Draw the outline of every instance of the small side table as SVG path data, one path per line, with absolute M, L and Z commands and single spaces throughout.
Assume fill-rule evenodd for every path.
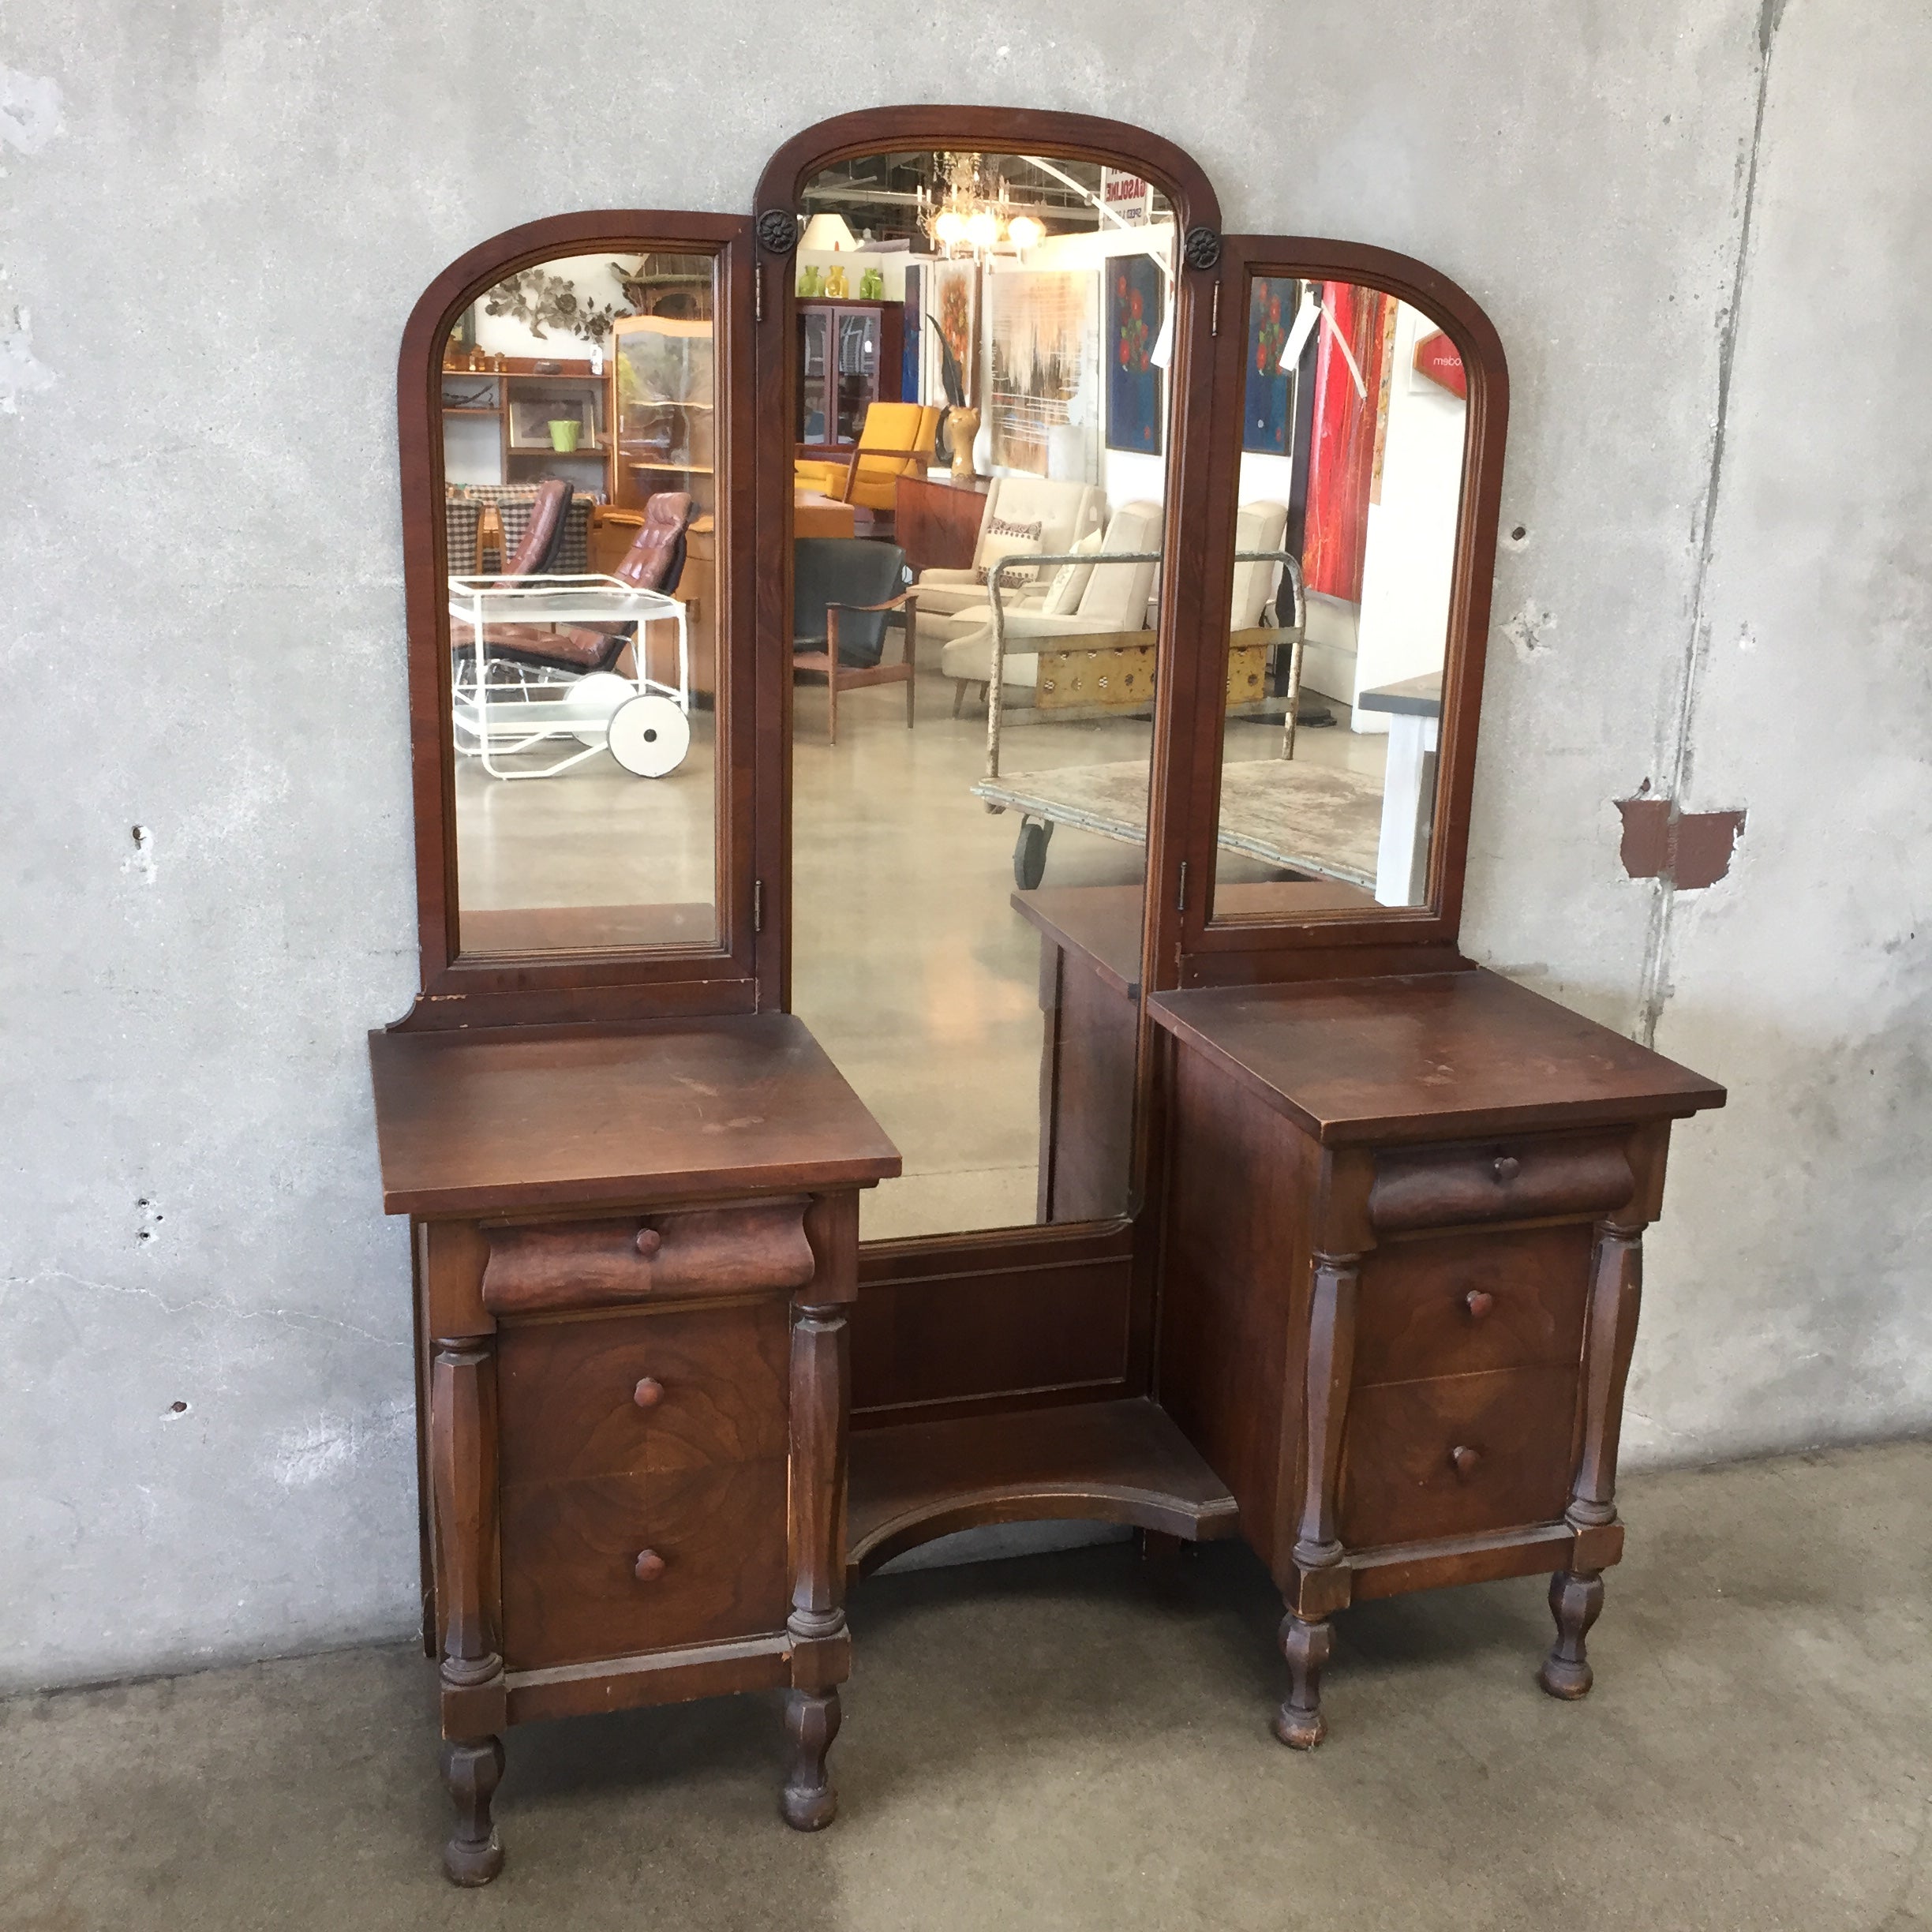
M 1438 672 L 1363 691 L 1357 699 L 1357 709 L 1387 713 L 1391 721 L 1376 872 L 1376 900 L 1383 905 L 1403 906 L 1420 903 L 1426 891 L 1441 708 L 1441 676 Z

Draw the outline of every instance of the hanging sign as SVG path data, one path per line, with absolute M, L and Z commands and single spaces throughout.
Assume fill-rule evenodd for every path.
M 1152 189 L 1146 178 L 1103 167 L 1101 197 L 1103 205 L 1126 226 L 1146 226 L 1151 216 Z
M 1460 398 L 1467 399 L 1467 373 L 1458 351 L 1444 332 L 1437 330 L 1417 341 L 1413 355 L 1416 371 Z

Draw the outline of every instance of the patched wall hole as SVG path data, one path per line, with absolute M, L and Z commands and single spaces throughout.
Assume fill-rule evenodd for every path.
M 137 1241 L 145 1243 L 153 1239 L 165 1217 L 152 1198 L 144 1196 L 137 1198 L 137 1207 L 140 1222 L 137 1230 Z

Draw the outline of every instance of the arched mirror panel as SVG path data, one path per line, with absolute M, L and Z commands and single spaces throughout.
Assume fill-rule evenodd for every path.
M 425 959 L 439 953 L 440 1019 L 464 1024 L 504 998 L 555 997 L 558 1013 L 628 1009 L 627 988 L 686 988 L 699 1005 L 751 1004 L 749 921 L 734 846 L 749 840 L 751 432 L 747 335 L 730 300 L 744 272 L 747 224 L 713 216 L 640 214 L 564 217 L 498 238 L 451 268 L 423 298 L 406 339 L 402 377 L 406 543 L 411 602 Z
M 788 998 L 901 1151 L 904 1172 L 862 1204 L 862 1233 L 870 1242 L 1118 1223 L 1138 1205 L 1139 999 L 1149 873 L 1149 814 L 1161 666 L 1181 646 L 1172 602 L 1186 368 L 1182 288 L 1204 201 L 1118 144 L 1078 151 L 1047 118 L 933 110 L 929 139 L 912 125 L 883 126 L 802 159 L 761 203 L 760 234 L 782 305 L 783 399 L 761 395 L 761 432 L 782 431 L 791 572 L 782 643 L 790 665 Z
M 1241 237 L 1226 251 L 1223 299 L 1237 320 L 1222 350 L 1223 422 L 1216 477 L 1229 608 L 1214 701 L 1200 704 L 1194 742 L 1211 819 L 1196 845 L 1211 886 L 1194 938 L 1208 949 L 1454 938 L 1492 561 L 1507 378 L 1492 331 L 1462 293 L 1420 265 L 1376 249 Z

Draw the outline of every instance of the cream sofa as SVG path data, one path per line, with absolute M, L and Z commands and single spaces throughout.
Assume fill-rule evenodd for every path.
M 994 519 L 1015 524 L 1042 523 L 1040 552 L 1056 555 L 1070 551 L 1077 540 L 1103 525 L 1106 513 L 1105 492 L 1097 485 L 1024 475 L 994 478 L 988 489 L 972 568 L 930 568 L 920 572 L 915 585 L 920 637 L 944 643 L 958 634 L 960 615 L 988 601 L 984 578 L 987 525 Z M 1045 584 L 1028 587 L 1017 601 L 1037 603 L 1044 597 Z
M 1041 607 L 1054 572 L 1042 572 L 1048 582 L 1029 588 L 1028 593 L 1017 604 L 1002 601 L 1007 645 L 1003 682 L 1010 693 L 1032 691 L 1038 680 L 1037 640 L 1144 631 L 1148 624 L 1148 605 L 1157 567 L 1154 563 L 1107 564 L 1108 554 L 1156 553 L 1161 546 L 1163 510 L 1159 503 L 1143 501 L 1125 504 L 1114 512 L 1076 608 L 1065 615 L 1047 615 Z M 957 616 L 955 634 L 941 652 L 941 670 L 961 686 L 987 684 L 992 676 L 992 611 L 982 586 L 980 601 Z

